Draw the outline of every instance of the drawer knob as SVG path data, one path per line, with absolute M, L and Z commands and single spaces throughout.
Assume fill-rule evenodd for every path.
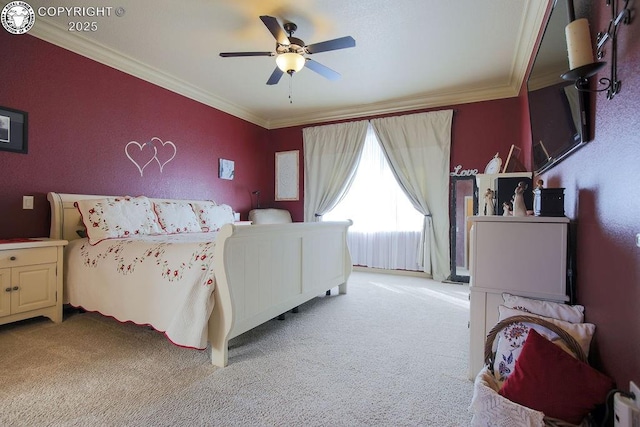
M 9 287 L 5 289 L 5 292 L 11 292 L 11 288 Z
M 15 261 L 17 259 L 16 256 L 11 256 L 10 259 L 11 261 Z
M 17 286 L 15 286 L 11 289 L 14 291 L 20 290 L 19 289 L 19 287 Z

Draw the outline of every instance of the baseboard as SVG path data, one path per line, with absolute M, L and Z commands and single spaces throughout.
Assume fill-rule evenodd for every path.
M 431 274 L 419 271 L 401 270 L 394 270 L 377 268 L 360 266 L 353 266 L 353 271 L 384 274 L 399 275 L 417 277 L 432 279 Z

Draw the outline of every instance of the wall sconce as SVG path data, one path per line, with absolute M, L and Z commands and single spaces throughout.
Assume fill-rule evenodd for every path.
M 610 77 L 601 77 L 598 82 L 606 87 L 593 90 L 589 89 L 589 79 L 605 66 L 606 62 L 594 61 L 588 21 L 584 19 L 575 20 L 568 24 L 565 30 L 567 42 L 570 70 L 561 76 L 565 80 L 575 81 L 576 90 L 590 92 L 598 92 L 607 91 L 607 98 L 611 99 L 620 91 L 621 83 L 617 76 L 617 31 L 619 23 L 629 24 L 631 20 L 631 14 L 628 6 L 629 0 L 624 0 L 624 8 L 618 13 L 617 8 L 618 0 L 606 0 L 606 4 L 611 8 L 612 17 L 606 31 L 598 33 L 596 41 L 596 56 L 599 61 L 605 56 L 605 44 L 611 40 Z

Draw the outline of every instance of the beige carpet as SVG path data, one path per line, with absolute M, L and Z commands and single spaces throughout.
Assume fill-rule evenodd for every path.
M 221 370 L 209 364 L 206 352 L 179 348 L 171 344 L 162 334 L 145 327 L 126 324 L 93 313 L 69 313 L 60 325 L 41 319 L 0 326 L 0 426 L 296 426 L 466 426 L 470 420 L 468 408 L 473 386 L 467 378 L 468 340 L 468 287 L 409 277 L 353 272 L 347 295 L 322 296 L 300 307 L 298 314 L 288 313 L 285 321 L 273 320 L 231 341 L 229 366 Z

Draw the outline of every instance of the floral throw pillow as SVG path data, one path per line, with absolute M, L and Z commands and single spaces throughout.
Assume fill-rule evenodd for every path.
M 195 213 L 191 205 L 186 202 L 154 202 L 154 209 L 160 224 L 164 231 L 171 234 L 178 233 L 200 232 L 202 231 Z
M 553 332 L 541 325 L 523 322 L 517 322 L 502 329 L 496 336 L 497 344 L 494 365 L 494 374 L 499 381 L 505 381 L 514 370 L 515 364 L 522 350 L 530 329 L 534 329 L 541 335 L 571 354 L 572 353 L 561 338 Z M 542 319 L 554 324 L 569 333 L 579 344 L 584 353 L 588 356 L 591 340 L 595 331 L 595 325 L 588 323 L 573 323 L 528 313 L 501 305 L 499 309 L 499 321 L 515 316 L 525 315 Z
M 200 222 L 200 226 L 203 231 L 213 232 L 218 231 L 225 224 L 234 222 L 233 209 L 228 205 L 224 204 L 220 205 L 216 205 L 212 202 L 193 202 L 192 206 L 198 217 Z
M 79 211 L 84 225 L 87 231 L 87 236 L 90 244 L 94 245 L 105 239 L 129 237 L 140 235 L 157 234 L 162 232 L 148 197 L 132 197 L 126 196 L 109 198 L 82 200 L 75 202 L 75 206 Z

